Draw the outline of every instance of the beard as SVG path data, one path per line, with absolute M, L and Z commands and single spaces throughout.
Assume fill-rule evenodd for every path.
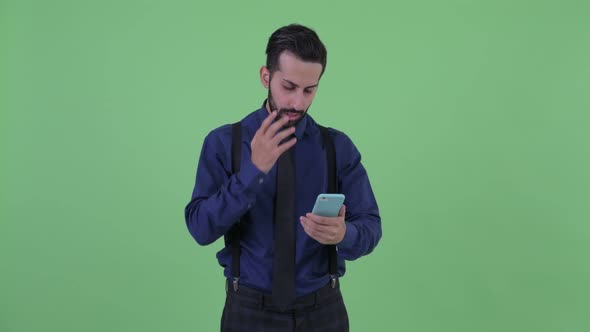
M 275 121 L 278 120 L 287 113 L 295 114 L 299 114 L 299 117 L 295 120 L 289 120 L 285 126 L 286 127 L 296 126 L 305 116 L 309 107 L 305 110 L 299 110 L 292 108 L 278 108 L 274 100 L 270 86 L 269 85 L 268 94 L 268 100 L 271 112 L 276 110 L 278 112 L 277 117 Z

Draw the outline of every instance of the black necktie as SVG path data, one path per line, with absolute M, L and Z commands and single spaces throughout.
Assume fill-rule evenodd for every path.
M 274 227 L 274 243 L 275 249 L 273 263 L 272 299 L 274 304 L 283 311 L 289 308 L 295 298 L 295 180 L 294 161 L 292 153 L 292 148 L 282 154 L 277 161 L 277 169 L 276 192 Z

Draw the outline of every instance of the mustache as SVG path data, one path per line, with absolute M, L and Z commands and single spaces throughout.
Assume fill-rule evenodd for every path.
M 279 110 L 279 114 L 283 114 L 289 112 L 295 113 L 299 113 L 301 114 L 305 112 L 304 110 L 298 110 L 293 108 L 289 109 L 284 108 Z

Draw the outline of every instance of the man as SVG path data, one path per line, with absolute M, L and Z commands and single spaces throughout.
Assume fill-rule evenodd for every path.
M 224 235 L 226 246 L 216 255 L 226 277 L 226 300 L 221 323 L 221 331 L 348 331 L 349 323 L 338 280 L 345 272 L 345 260 L 354 260 L 373 251 L 381 237 L 381 223 L 377 204 L 359 153 L 349 138 L 339 130 L 322 128 L 307 113 L 319 86 L 319 81 L 326 68 L 327 51 L 315 32 L 307 27 L 292 24 L 279 29 L 270 36 L 266 50 L 267 62 L 260 70 L 261 84 L 268 89 L 268 96 L 261 108 L 245 117 L 238 126 L 226 125 L 212 131 L 205 139 L 201 152 L 192 199 L 186 207 L 185 216 L 189 232 L 200 245 L 208 245 Z M 337 217 L 323 217 L 310 213 L 318 195 L 331 190 L 343 193 L 346 199 Z M 330 172 L 330 160 L 335 161 L 334 171 Z

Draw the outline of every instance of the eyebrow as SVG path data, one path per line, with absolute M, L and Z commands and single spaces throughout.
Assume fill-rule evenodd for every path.
M 291 84 L 296 87 L 299 87 L 299 85 L 295 83 L 283 78 L 283 81 L 285 81 L 289 83 L 290 84 Z M 318 86 L 318 84 L 316 84 L 314 85 L 308 86 L 303 89 L 305 89 L 314 88 Z

